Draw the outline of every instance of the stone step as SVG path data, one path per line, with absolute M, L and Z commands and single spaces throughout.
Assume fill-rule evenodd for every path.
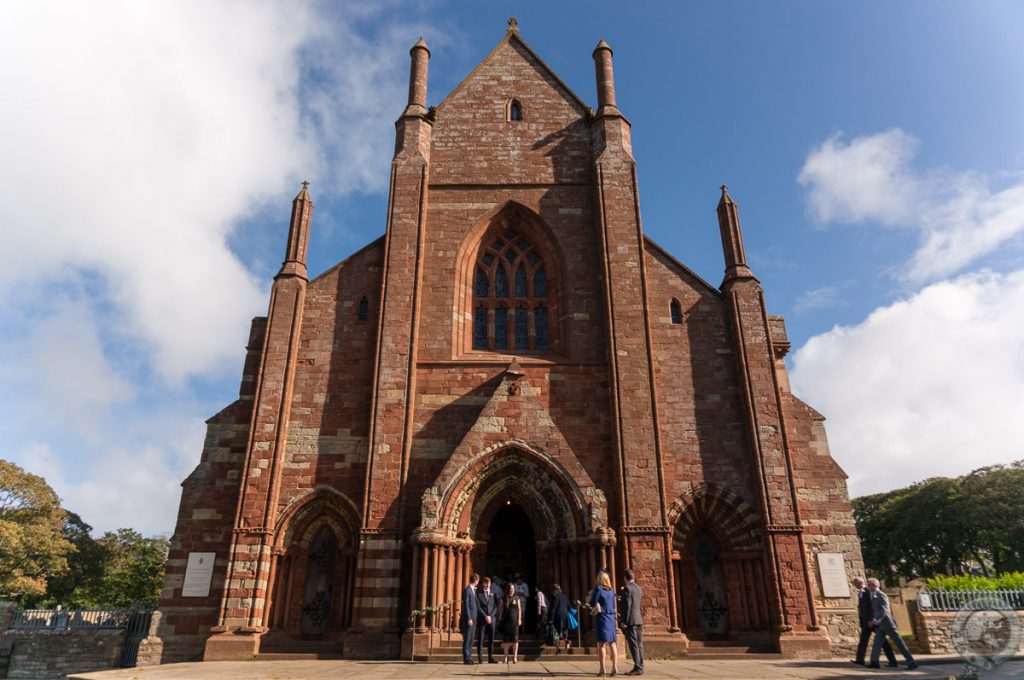
M 339 660 L 344 659 L 343 655 L 335 651 L 333 652 L 261 652 L 256 655 L 254 661 L 296 661 L 319 660 Z

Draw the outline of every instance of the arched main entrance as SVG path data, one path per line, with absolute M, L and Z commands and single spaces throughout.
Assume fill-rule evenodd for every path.
M 467 460 L 453 456 L 439 478 L 438 484 L 424 492 L 421 525 L 414 536 L 411 617 L 416 633 L 444 630 L 457 624 L 461 603 L 461 591 L 472 572 L 505 578 L 521 573 L 531 589 L 531 599 L 539 582 L 549 589 L 557 581 L 571 599 L 583 598 L 592 585 L 596 571 L 607 564 L 611 569 L 614 534 L 605 527 L 604 496 L 590 484 L 583 488 L 560 462 L 520 441 L 497 444 Z

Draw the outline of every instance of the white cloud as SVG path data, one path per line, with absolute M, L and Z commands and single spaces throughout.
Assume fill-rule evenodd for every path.
M 852 496 L 899 487 L 934 475 L 958 475 L 981 466 L 1024 458 L 1024 314 L 1024 270 L 1002 275 L 984 271 L 930 285 L 913 296 L 877 309 L 859 325 L 838 327 L 810 339 L 794 354 L 791 378 L 794 392 L 828 417 L 827 427 L 832 453 L 849 474 Z
M 265 216 L 283 253 L 290 200 L 302 179 L 312 179 L 314 198 L 386 190 L 395 119 L 405 105 L 409 46 L 422 31 L 442 42 L 443 34 L 411 24 L 406 7 L 400 20 L 380 29 L 381 6 L 375 3 L 209 2 L 120 2 L 104 0 L 82 4 L 27 0 L 0 3 L 0 79 L 7 95 L 0 110 L 0 251 L 5 255 L 0 280 L 0 404 L 6 416 L 0 425 L 8 456 L 50 469 L 55 487 L 87 521 L 102 529 L 129 524 L 149 530 L 171 530 L 180 492 L 178 485 L 199 457 L 206 403 L 198 406 L 192 377 L 236 381 L 251 316 L 266 312 L 267 290 L 228 244 L 240 221 Z
M 797 180 L 806 188 L 809 211 L 820 224 L 873 222 L 886 226 L 917 230 L 922 243 L 912 257 L 904 275 L 911 282 L 924 283 L 958 272 L 1024 231 L 1024 179 L 1000 189 L 993 188 L 995 180 L 972 172 L 954 172 L 937 168 L 920 170 L 911 165 L 920 143 L 900 128 L 846 140 L 839 134 L 832 136 L 809 153 Z

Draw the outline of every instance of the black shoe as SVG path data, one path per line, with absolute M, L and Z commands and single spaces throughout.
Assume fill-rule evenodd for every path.
M 471 660 L 464 660 L 464 665 L 475 665 L 475 662 Z
M 866 667 L 869 668 L 876 669 L 880 669 L 880 665 L 878 664 L 867 664 Z
M 855 659 L 854 660 L 850 660 L 851 662 L 852 663 L 863 666 L 865 665 L 865 662 L 863 661 L 859 661 Z
M 915 662 L 909 662 L 907 666 L 907 670 L 913 670 L 919 667 L 917 663 Z
M 890 662 L 886 665 L 890 668 L 893 668 L 898 667 L 898 663 L 895 661 L 891 662 Z
M 496 664 L 499 662 L 493 657 L 488 659 L 488 663 L 491 664 Z

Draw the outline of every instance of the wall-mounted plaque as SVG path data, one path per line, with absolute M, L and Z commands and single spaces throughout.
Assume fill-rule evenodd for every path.
M 828 553 L 822 552 L 817 554 L 817 560 L 823 597 L 830 598 L 844 598 L 849 597 L 851 593 L 845 565 L 844 555 L 840 553 Z
M 215 552 L 190 552 L 188 556 L 186 571 L 181 594 L 184 597 L 209 597 L 215 559 Z

